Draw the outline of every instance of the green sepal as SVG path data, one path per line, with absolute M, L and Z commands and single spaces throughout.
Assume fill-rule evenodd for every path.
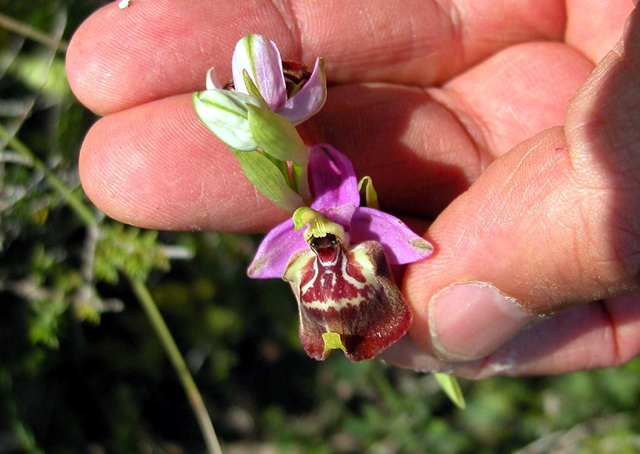
M 242 151 L 250 151 L 256 149 L 258 145 L 251 133 L 248 118 L 248 105 L 258 105 L 260 101 L 253 97 L 245 94 L 218 89 L 194 93 L 192 99 L 196 113 L 204 125 L 222 141 L 230 147 Z
M 371 177 L 365 175 L 358 184 L 358 190 L 360 194 L 362 200 L 367 207 L 375 209 L 380 209 L 377 193 L 374 187 L 373 182 Z
M 459 408 L 464 409 L 466 406 L 465 400 L 458 382 L 455 376 L 442 373 L 435 373 L 433 374 L 441 388 L 451 401 Z
M 247 90 L 249 94 L 257 99 L 261 104 L 263 108 L 268 109 L 268 105 L 257 87 L 251 78 L 247 70 L 245 68 L 243 71 L 243 77 Z
M 347 351 L 346 348 L 341 338 L 340 334 L 334 333 L 328 332 L 330 333 L 323 333 L 322 336 L 324 347 L 323 356 L 326 357 L 332 350 L 341 349 L 346 355 Z
M 305 203 L 302 198 L 289 187 L 283 175 L 278 167 L 268 158 L 257 151 L 245 152 L 232 149 L 241 166 L 244 173 L 251 183 L 262 193 L 274 203 L 288 211 L 293 212 Z
M 309 159 L 309 153 L 307 148 L 293 125 L 283 117 L 269 110 L 253 105 L 247 105 L 248 111 L 248 120 L 249 128 L 254 139 L 260 148 L 266 153 L 282 161 L 292 161 L 301 164 L 306 164 Z

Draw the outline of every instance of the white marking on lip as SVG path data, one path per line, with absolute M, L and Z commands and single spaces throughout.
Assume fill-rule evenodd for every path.
M 330 299 L 323 301 L 308 301 L 310 302 L 303 301 L 303 304 L 306 308 L 327 311 L 331 308 L 338 310 L 344 309 L 350 305 L 357 306 L 364 302 L 368 301 L 364 296 L 359 296 L 355 298 L 342 298 L 338 300 Z

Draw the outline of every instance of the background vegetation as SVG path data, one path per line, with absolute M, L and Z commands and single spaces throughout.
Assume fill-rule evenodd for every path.
M 249 280 L 244 272 L 260 238 L 212 233 L 172 233 L 141 231 L 104 218 L 86 200 L 78 183 L 76 159 L 83 136 L 96 118 L 73 98 L 64 75 L 64 45 L 82 20 L 103 3 L 96 0 L 0 2 L 0 12 L 47 34 L 49 45 L 27 38 L 3 18 L 0 25 L 0 319 L 0 453 L 203 453 L 206 448 L 187 399 L 141 304 L 148 288 L 173 334 L 200 389 L 227 453 L 614 453 L 640 453 L 640 360 L 619 368 L 546 378 L 498 379 L 462 383 L 469 407 L 463 411 L 455 409 L 428 375 L 388 367 L 376 361 L 355 365 L 336 354 L 322 364 L 307 358 L 297 338 L 297 313 L 293 297 L 283 282 Z

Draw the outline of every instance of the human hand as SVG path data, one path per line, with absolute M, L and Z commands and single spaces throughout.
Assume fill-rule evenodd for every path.
M 407 268 L 404 289 L 416 317 L 410 338 L 386 352 L 386 360 L 417 369 L 449 369 L 468 377 L 507 374 L 545 374 L 618 364 L 636 355 L 640 348 L 640 296 L 614 297 L 637 292 L 640 249 L 640 15 L 633 16 L 622 40 L 588 78 L 596 63 L 616 44 L 632 5 L 625 0 L 592 2 L 554 0 L 531 2 L 462 1 L 445 7 L 442 2 L 367 2 L 297 1 L 292 3 L 188 0 L 183 2 L 135 0 L 125 11 L 112 4 L 96 12 L 75 34 L 68 53 L 68 76 L 74 92 L 87 107 L 105 116 L 88 133 L 80 157 L 81 178 L 87 195 L 107 214 L 126 223 L 157 229 L 198 229 L 242 232 L 267 230 L 287 215 L 253 190 L 229 151 L 197 120 L 189 93 L 204 89 L 204 72 L 213 64 L 221 76 L 230 76 L 229 60 L 236 40 L 248 33 L 261 33 L 277 43 L 285 58 L 311 63 L 315 56 L 325 56 L 329 81 L 340 85 L 330 88 L 326 107 L 301 130 L 311 142 L 329 142 L 352 159 L 359 175 L 372 176 L 384 211 L 434 221 L 426 234 L 437 250 L 430 259 Z M 431 302 L 432 296 L 458 282 L 487 282 L 513 299 L 500 301 L 484 286 L 451 291 L 453 316 L 441 326 L 442 305 Z M 547 314 L 578 304 L 517 334 L 540 314 Z

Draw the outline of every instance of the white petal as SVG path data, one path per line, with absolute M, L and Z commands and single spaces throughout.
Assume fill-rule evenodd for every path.
M 214 67 L 212 67 L 207 71 L 206 76 L 206 89 L 209 90 L 218 89 L 222 89 L 223 87 L 216 72 Z

